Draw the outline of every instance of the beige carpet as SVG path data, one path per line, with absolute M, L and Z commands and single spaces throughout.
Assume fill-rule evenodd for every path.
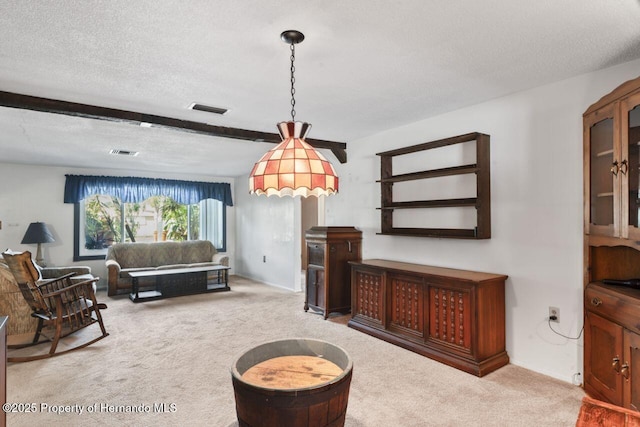
M 103 314 L 110 336 L 85 349 L 50 359 L 8 365 L 7 402 L 35 403 L 36 413 L 7 414 L 8 426 L 48 425 L 53 426 L 105 425 L 132 426 L 237 426 L 230 368 L 237 355 L 259 343 L 276 339 L 302 337 L 322 339 L 343 347 L 351 355 L 354 365 L 346 426 L 574 426 L 584 392 L 578 387 L 511 365 L 481 378 L 462 372 L 346 327 L 344 316 L 324 321 L 320 315 L 303 312 L 303 296 L 232 276 L 230 292 L 196 295 L 136 304 L 124 297 L 109 298 L 102 292 L 98 297 L 110 306 Z M 113 412 L 119 406 L 149 408 L 149 414 Z M 53 411 L 66 405 L 76 413 L 57 414 Z M 164 404 L 167 412 L 154 412 L 154 404 Z

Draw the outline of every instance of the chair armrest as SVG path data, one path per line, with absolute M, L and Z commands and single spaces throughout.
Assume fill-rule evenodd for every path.
M 74 271 L 61 276 L 53 278 L 49 278 L 43 279 L 37 282 L 36 284 L 38 288 L 45 287 L 50 284 L 55 282 L 62 281 L 75 275 Z
M 65 275 L 69 273 L 74 273 L 78 275 L 91 274 L 91 267 L 87 266 L 71 266 L 67 267 L 46 267 L 41 269 L 41 274 L 44 279 L 50 279 L 59 277 Z
M 120 264 L 116 261 L 111 259 L 107 260 L 105 262 L 106 267 L 110 270 L 112 270 L 118 273 L 120 272 L 121 268 Z
M 44 298 L 55 297 L 69 292 L 77 288 L 83 287 L 91 298 L 94 294 L 93 283 L 98 281 L 100 278 L 95 278 L 75 283 L 67 282 L 67 284 L 60 288 L 52 290 L 47 289 L 47 287 L 52 285 L 55 282 L 71 277 L 71 275 L 67 276 L 64 276 L 58 279 L 49 280 L 44 283 L 38 285 L 39 288 Z
M 229 265 L 229 258 L 226 254 L 217 253 L 213 255 L 212 261 L 228 267 Z

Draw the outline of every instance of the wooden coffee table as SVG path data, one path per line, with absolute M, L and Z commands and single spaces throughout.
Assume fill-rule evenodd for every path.
M 129 297 L 134 302 L 140 302 L 184 295 L 210 292 L 229 291 L 228 280 L 228 271 L 230 267 L 219 265 L 211 266 L 151 270 L 130 272 L 129 274 L 132 279 L 132 291 Z M 140 291 L 139 286 L 139 278 L 155 277 L 155 290 L 150 290 Z M 217 279 L 213 281 L 209 280 L 209 274 L 212 272 L 217 272 Z

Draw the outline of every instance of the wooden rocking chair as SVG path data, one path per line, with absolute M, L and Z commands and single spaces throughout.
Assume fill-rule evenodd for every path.
M 100 279 L 96 278 L 75 283 L 71 279 L 74 273 L 67 274 L 58 278 L 41 280 L 39 272 L 33 262 L 29 250 L 19 254 L 5 252 L 2 255 L 16 280 L 24 298 L 32 309 L 32 316 L 38 320 L 37 328 L 32 343 L 19 346 L 10 346 L 10 348 L 20 348 L 40 344 L 41 335 L 51 340 L 51 346 L 48 353 L 18 357 L 8 357 L 9 362 L 22 362 L 46 358 L 76 350 L 88 346 L 109 335 L 106 331 L 103 322 L 100 309 L 106 309 L 107 305 L 97 303 L 94 291 L 94 283 Z M 102 333 L 99 337 L 64 350 L 56 352 L 60 339 L 95 323 L 98 323 Z

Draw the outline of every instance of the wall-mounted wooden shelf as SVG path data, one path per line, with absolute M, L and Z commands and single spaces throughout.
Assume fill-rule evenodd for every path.
M 381 184 L 381 233 L 377 234 L 476 239 L 486 239 L 491 237 L 490 162 L 489 135 L 478 133 L 467 134 L 380 153 L 376 153 L 381 159 L 381 179 L 377 181 Z M 405 201 L 394 201 L 393 190 L 394 183 L 461 175 L 476 174 L 475 197 L 465 197 L 446 199 L 413 200 Z M 475 162 L 453 166 L 393 175 L 393 160 L 399 156 L 450 146 L 456 144 L 474 143 L 475 141 Z M 466 208 L 467 208 L 472 206 L 476 211 L 476 226 L 470 229 L 464 228 L 404 227 L 395 224 L 393 214 L 396 209 Z

